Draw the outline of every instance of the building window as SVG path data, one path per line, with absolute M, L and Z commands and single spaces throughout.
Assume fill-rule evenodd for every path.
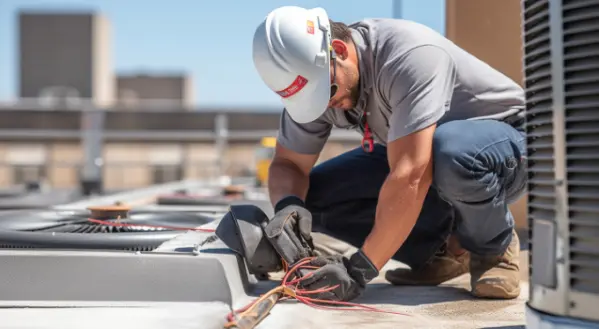
M 15 184 L 23 184 L 42 181 L 45 177 L 45 169 L 43 165 L 13 165 L 13 180 Z
M 175 181 L 179 181 L 183 179 L 183 170 L 181 166 L 177 165 L 154 165 L 152 167 L 153 179 L 153 183 L 156 184 L 166 183 Z

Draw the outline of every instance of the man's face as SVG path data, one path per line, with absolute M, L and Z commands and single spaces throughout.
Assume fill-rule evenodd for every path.
M 329 104 L 329 108 L 345 110 L 350 110 L 355 107 L 359 96 L 359 71 L 355 56 L 351 56 L 351 52 L 348 52 L 348 44 L 338 45 L 343 42 L 336 39 L 333 45 L 334 49 L 338 49 L 335 59 L 331 61 L 331 81 L 332 85 L 331 92 L 332 96 Z

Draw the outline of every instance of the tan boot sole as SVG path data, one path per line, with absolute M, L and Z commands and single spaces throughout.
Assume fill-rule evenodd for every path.
M 512 290 L 508 291 L 505 287 L 500 285 L 485 284 L 481 284 L 473 288 L 472 292 L 471 292 L 473 296 L 480 298 L 497 299 L 513 299 L 519 297 L 521 291 L 520 286 Z

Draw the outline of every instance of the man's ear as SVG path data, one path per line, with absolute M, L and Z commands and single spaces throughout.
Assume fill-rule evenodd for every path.
M 334 39 L 333 41 L 332 39 L 332 47 L 336 54 L 340 59 L 344 60 L 349 56 L 348 49 L 348 45 L 344 42 L 338 39 Z

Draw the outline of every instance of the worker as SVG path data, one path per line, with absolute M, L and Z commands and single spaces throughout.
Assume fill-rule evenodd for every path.
M 519 296 L 519 241 L 508 205 L 523 195 L 527 186 L 525 119 L 525 100 L 523 89 L 512 80 L 425 25 L 402 19 L 366 19 L 349 25 L 331 20 L 323 8 L 306 9 L 294 6 L 284 6 L 271 11 L 256 29 L 253 40 L 253 60 L 256 70 L 267 87 L 280 96 L 284 106 L 273 160 L 269 169 L 268 190 L 275 212 L 272 222 L 282 222 L 291 215 L 299 224 L 298 238 L 309 241 L 313 232 L 322 232 L 349 243 L 358 249 L 351 255 L 320 255 L 311 263 L 319 268 L 305 276 L 300 285 L 305 289 L 337 286 L 333 290 L 316 294 L 315 298 L 348 301 L 362 295 L 368 283 L 380 274 L 384 265 L 392 258 L 410 267 L 391 269 L 384 277 L 394 285 L 435 285 L 467 273 L 471 274 L 471 294 L 481 298 L 510 299 Z M 361 146 L 315 165 L 333 127 L 358 130 L 363 136 Z M 278 245 L 279 251 L 291 246 Z

